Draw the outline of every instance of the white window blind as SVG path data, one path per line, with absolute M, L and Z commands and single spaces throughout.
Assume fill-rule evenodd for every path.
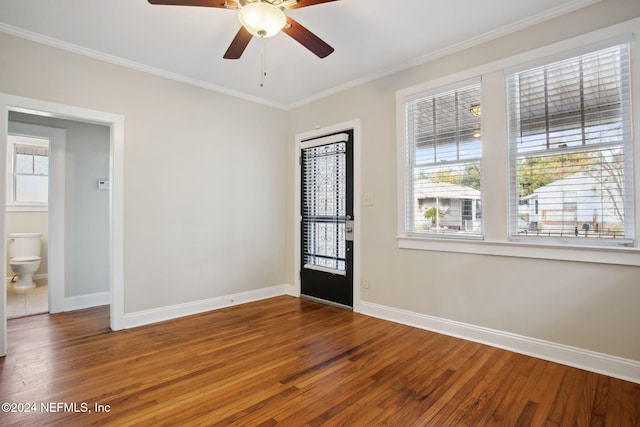
M 405 232 L 410 235 L 436 235 L 440 237 L 482 237 L 481 157 L 482 153 L 480 96 L 481 86 L 478 80 L 453 89 L 435 93 L 415 96 L 404 102 L 407 152 L 406 161 Z
M 347 183 L 346 179 L 347 157 L 347 143 L 348 137 L 345 133 L 302 143 L 302 189 L 303 193 L 302 214 L 303 238 L 303 261 L 306 268 L 320 267 L 337 273 L 346 271 L 346 243 L 345 239 L 347 207 Z
M 512 207 L 510 215 L 510 235 L 512 239 L 558 240 L 578 244 L 626 244 L 634 239 L 632 172 L 632 146 L 630 104 L 630 72 L 628 44 L 623 44 L 511 74 L 507 77 L 509 128 L 511 164 Z

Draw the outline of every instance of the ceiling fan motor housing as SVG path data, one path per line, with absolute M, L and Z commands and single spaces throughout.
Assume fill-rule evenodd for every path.
M 267 2 L 256 2 L 248 4 L 241 9 L 238 16 L 241 23 L 252 35 L 263 38 L 271 37 L 279 33 L 286 24 L 286 17 L 283 11 L 279 8 Z
M 331 3 L 340 0 L 147 0 L 150 4 L 165 5 L 194 6 L 218 8 L 230 10 L 240 10 L 238 15 L 242 26 L 237 33 L 223 57 L 227 59 L 239 59 L 253 36 L 264 38 L 271 37 L 282 31 L 305 47 L 319 58 L 324 58 L 334 52 L 333 48 L 290 16 L 285 16 L 284 9 L 295 9 L 327 3 Z

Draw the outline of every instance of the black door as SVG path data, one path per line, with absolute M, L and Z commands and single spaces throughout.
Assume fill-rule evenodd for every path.
M 301 142 L 301 205 L 301 294 L 305 296 L 348 307 L 353 307 L 353 129 Z

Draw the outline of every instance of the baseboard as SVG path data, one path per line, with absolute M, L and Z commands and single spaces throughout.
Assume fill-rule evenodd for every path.
M 64 297 L 64 311 L 71 311 L 94 307 L 105 305 L 109 305 L 111 301 L 111 292 L 102 292 L 100 293 L 96 293 L 77 296 L 69 297 Z
M 293 295 L 293 287 L 290 285 L 275 286 L 202 300 L 153 309 L 130 313 L 124 315 L 124 328 L 131 328 L 153 323 L 205 312 L 227 307 L 284 295 Z
M 454 321 L 367 302 L 361 300 L 360 305 L 362 314 L 443 334 L 500 348 L 570 366 L 602 374 L 640 384 L 640 361 L 627 359 L 565 345 Z

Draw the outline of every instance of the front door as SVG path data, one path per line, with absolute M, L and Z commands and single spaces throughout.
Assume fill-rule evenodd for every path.
M 304 296 L 351 308 L 353 303 L 353 130 L 350 130 L 307 140 L 301 142 L 301 214 L 301 292 Z

